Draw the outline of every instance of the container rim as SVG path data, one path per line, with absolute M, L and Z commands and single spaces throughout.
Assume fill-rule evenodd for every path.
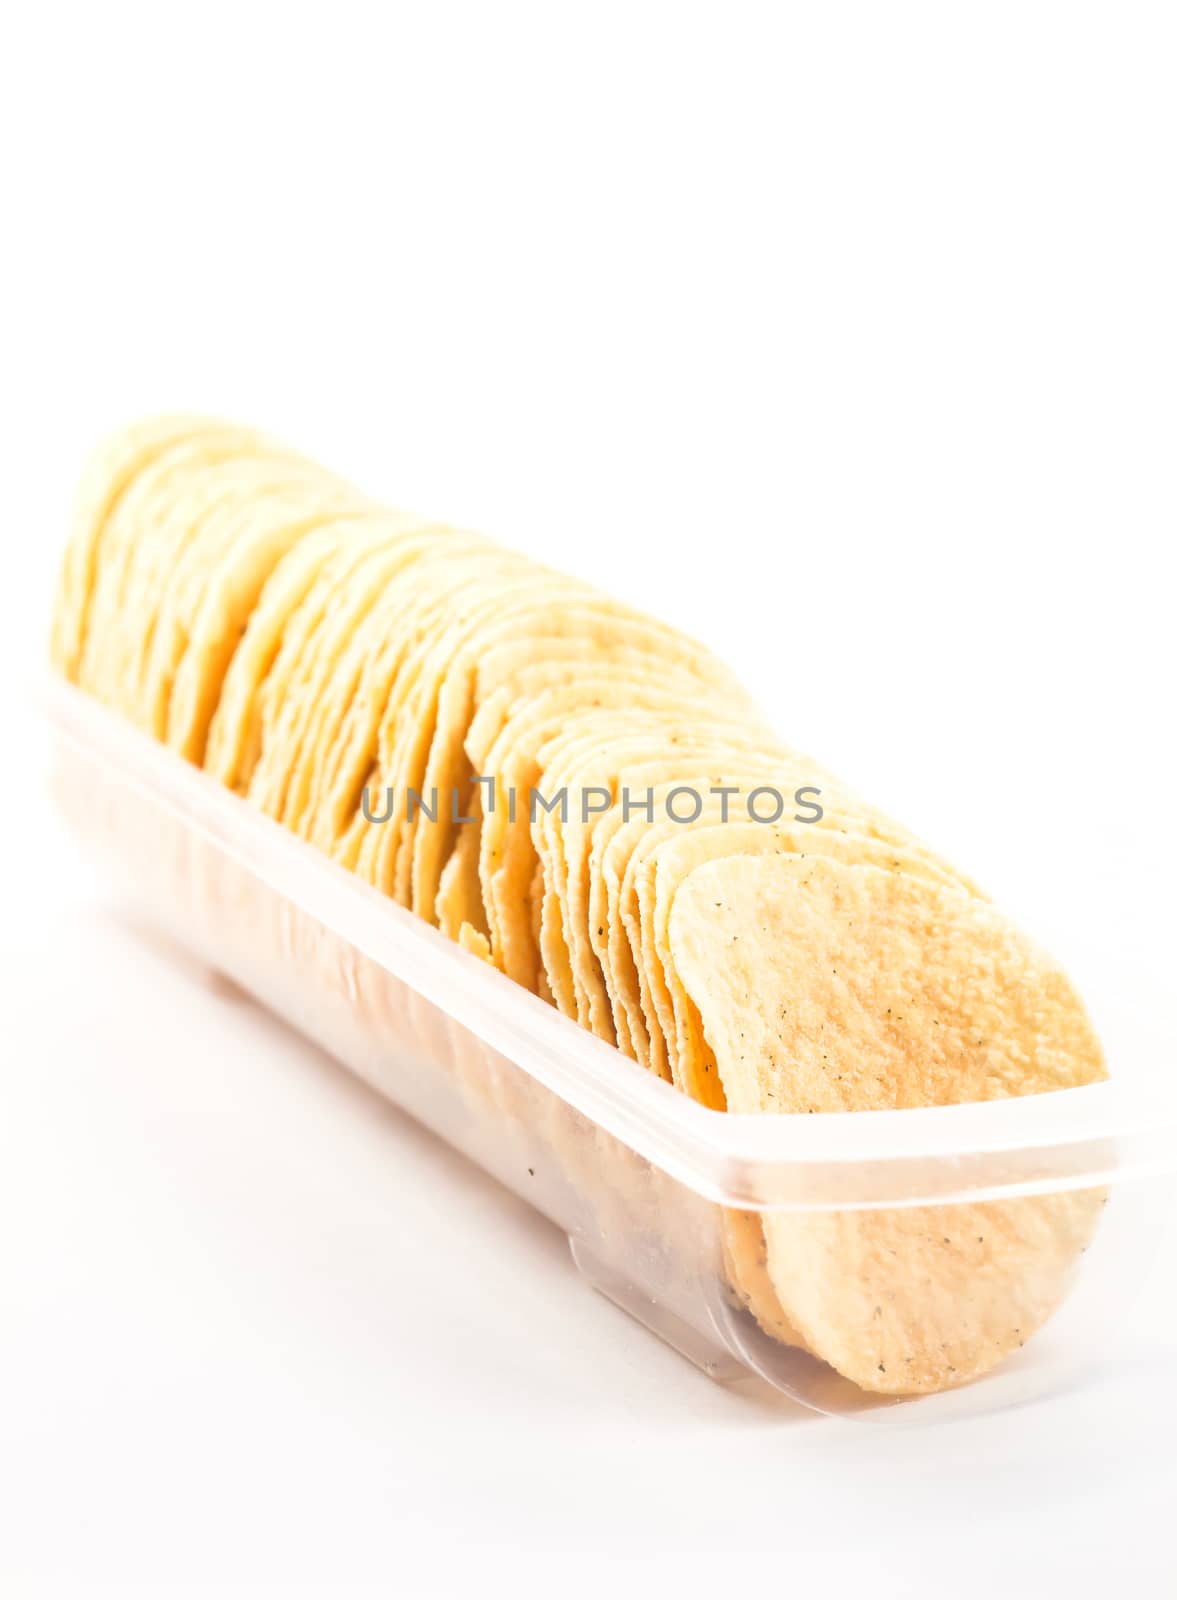
M 740 1207 L 828 1210 L 986 1199 L 1094 1186 L 1119 1178 L 1177 1173 L 1177 1102 L 1111 1081 L 1006 1100 L 901 1110 L 751 1115 L 713 1110 L 695 1102 L 369 885 L 76 686 L 50 672 L 37 690 L 38 704 L 58 738 L 148 797 L 310 917 L 315 919 L 630 1149 L 701 1195 Z

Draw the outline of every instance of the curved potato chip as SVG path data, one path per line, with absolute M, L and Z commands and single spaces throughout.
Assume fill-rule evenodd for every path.
M 765 1113 L 902 1108 L 1001 1098 L 1096 1082 L 1107 1076 L 1101 1051 L 1082 1005 L 1058 965 L 986 903 L 940 885 L 874 867 L 784 855 L 767 858 L 730 856 L 701 865 L 678 888 L 669 917 L 669 947 L 679 978 L 699 1013 L 730 1111 Z M 977 1205 L 855 1212 L 763 1214 L 768 1270 L 785 1315 L 812 1351 L 865 1388 L 895 1393 L 944 1388 L 987 1370 L 1053 1311 L 1096 1222 L 1103 1194 L 1085 1192 Z
M 178 414 L 157 417 L 117 432 L 94 451 L 86 463 L 76 500 L 72 532 L 66 548 L 58 583 L 51 633 L 51 659 L 62 675 L 77 683 L 91 621 L 90 606 L 94 588 L 106 565 L 105 539 L 110 519 L 125 494 L 157 456 L 194 437 L 215 433 L 241 435 L 248 431 L 195 415 Z M 249 436 L 260 441 L 261 436 L 249 431 Z

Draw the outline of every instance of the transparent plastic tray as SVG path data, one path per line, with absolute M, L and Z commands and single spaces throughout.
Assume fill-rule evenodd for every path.
M 934 1417 L 1021 1400 L 1110 1357 L 1172 1204 L 1177 1146 L 1173 1043 L 1149 1036 L 1148 1018 L 1163 1015 L 1094 958 L 1077 971 L 1108 1049 L 1113 1078 L 1106 1084 L 1007 1101 L 907 1111 L 749 1117 L 710 1111 L 688 1099 L 333 863 L 230 792 L 69 685 L 51 679 L 42 695 L 52 734 L 52 795 L 72 829 L 102 862 L 117 893 L 194 955 L 259 999 L 566 1231 L 576 1265 L 593 1285 L 718 1380 L 756 1374 L 813 1409 L 887 1421 Z M 891 1240 L 866 1300 L 925 1344 L 953 1317 L 997 1326 L 1008 1352 L 989 1374 L 962 1387 L 906 1399 L 870 1392 L 809 1353 L 764 1331 L 733 1284 L 731 1240 L 770 1228 L 801 1242 L 797 1260 L 815 1259 L 811 1240 L 851 1231 Z M 1082 1190 L 1102 1207 L 1090 1245 L 1065 1264 L 1036 1262 L 1032 1249 L 1013 1270 L 979 1242 L 1022 1235 L 1027 1206 L 1046 1216 Z M 956 1242 L 967 1233 L 982 1252 L 955 1305 L 945 1308 L 943 1284 L 920 1291 L 928 1241 Z M 838 1284 L 839 1251 L 819 1256 L 825 1297 L 845 1295 L 847 1321 L 867 1315 L 861 1282 Z M 1042 1327 L 1022 1340 L 1011 1305 L 1030 1304 Z

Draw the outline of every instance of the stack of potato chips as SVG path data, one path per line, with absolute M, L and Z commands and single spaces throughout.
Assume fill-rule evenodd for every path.
M 589 588 L 480 537 L 380 508 L 334 477 L 247 429 L 179 416 L 128 429 L 96 457 L 87 476 L 57 598 L 52 655 L 60 672 L 326 853 L 663 1078 L 710 1107 L 752 1114 L 902 1108 L 1006 1097 L 1091 1082 L 1105 1076 L 1099 1044 L 1065 975 L 953 868 L 775 735 L 730 672 L 697 643 Z M 1079 1195 L 1018 1202 L 982 1227 L 970 1207 L 932 1235 L 923 1211 L 733 1217 L 728 1246 L 732 1284 L 764 1328 L 819 1355 L 864 1386 L 892 1393 L 943 1387 L 986 1369 L 1049 1312 L 1068 1264 L 1087 1241 L 1101 1196 Z M 970 1284 L 997 1279 L 1019 1287 L 969 1313 Z M 922 1310 L 887 1273 L 899 1243 Z

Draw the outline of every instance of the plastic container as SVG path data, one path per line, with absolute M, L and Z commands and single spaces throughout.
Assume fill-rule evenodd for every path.
M 1010 1101 L 919 1110 L 752 1118 L 710 1111 L 691 1101 L 340 868 L 212 780 L 72 687 L 54 679 L 43 694 L 52 733 L 53 795 L 73 830 L 105 864 L 116 891 L 181 945 L 256 997 L 568 1232 L 574 1262 L 593 1285 L 718 1380 L 756 1374 L 813 1409 L 889 1421 L 934 1417 L 1020 1400 L 1108 1358 L 1171 1207 L 1177 1144 L 1173 1046 L 1148 1037 L 1148 1008 L 1098 960 L 1076 971 L 1108 1047 L 1112 1082 Z M 733 1285 L 731 1241 L 768 1229 L 803 1243 L 849 1232 L 892 1240 L 872 1314 L 906 1321 L 915 1342 L 933 1340 L 947 1316 L 1000 1323 L 1009 1352 L 985 1378 L 907 1401 L 867 1391 L 813 1356 L 765 1332 Z M 1018 1235 L 1027 1214 L 1048 1219 L 1079 1192 L 1100 1212 L 1090 1245 L 1062 1265 L 1027 1255 L 1012 1276 L 981 1242 Z M 982 1253 L 962 1292 L 970 1308 L 945 1307 L 942 1290 L 920 1288 L 926 1249 L 967 1235 Z M 847 1295 L 852 1318 L 862 1284 L 837 1282 L 838 1251 L 823 1257 L 824 1294 Z M 1045 1324 L 1024 1342 L 1008 1307 L 1011 1294 Z

